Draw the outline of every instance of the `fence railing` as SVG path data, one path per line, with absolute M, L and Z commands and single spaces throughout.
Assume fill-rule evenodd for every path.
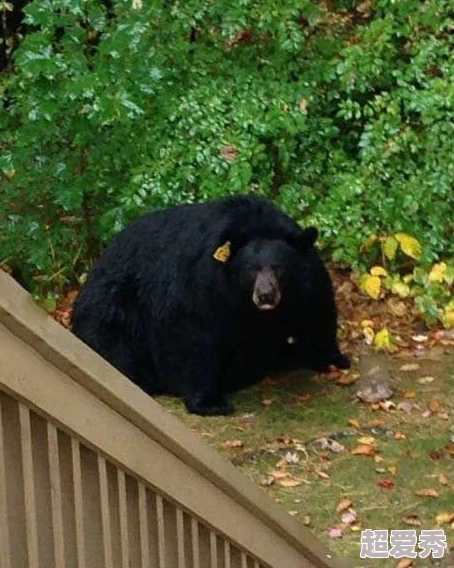
M 4 273 L 0 271 L 0 568 L 346 568 L 349 564 L 336 558 L 306 529 L 282 510 L 259 488 L 202 442 L 174 417 L 35 305 L 28 294 Z

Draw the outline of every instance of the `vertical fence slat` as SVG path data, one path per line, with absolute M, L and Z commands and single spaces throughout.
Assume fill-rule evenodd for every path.
M 260 568 L 260 564 L 259 564 L 258 560 L 254 560 L 254 568 Z
M 224 567 L 227 568 L 231 568 L 231 558 L 230 545 L 229 541 L 225 540 L 224 543 Z
M 143 484 L 139 482 L 138 487 L 139 523 L 141 558 L 142 568 L 149 568 L 150 564 L 149 528 L 148 525 L 147 502 L 146 488 Z
M 112 547 L 112 540 L 109 501 L 106 463 L 105 458 L 98 454 L 98 467 L 100 494 L 101 514 L 103 541 L 103 551 L 105 568 L 113 568 Z
M 217 537 L 215 533 L 211 532 L 210 533 L 210 560 L 211 562 L 210 567 L 213 568 L 217 568 L 218 566 L 217 544 Z
M 4 445 L 4 438 L 2 416 L 1 396 L 0 398 L 0 566 L 7 568 L 11 566 L 10 561 L 9 526 L 7 512 L 6 471 Z
M 63 520 L 61 485 L 60 466 L 58 443 L 58 435 L 56 427 L 48 421 L 47 426 L 48 454 L 50 479 L 52 524 L 53 533 L 55 568 L 65 568 L 64 545 Z
M 196 518 L 191 518 L 191 532 L 192 550 L 193 564 L 193 568 L 200 568 L 200 563 L 199 540 L 199 535 L 198 522 Z
M 75 439 L 71 437 L 71 444 L 72 460 L 74 492 L 75 518 L 76 538 L 76 542 L 78 565 L 77 563 L 78 568 L 86 568 L 85 540 L 84 531 L 84 511 L 83 502 L 82 479 L 82 475 L 80 453 L 80 447 L 79 442 Z
M 247 568 L 247 556 L 245 552 L 243 550 L 241 553 L 241 568 Z
M 129 540 L 128 529 L 127 506 L 126 485 L 125 474 L 123 470 L 118 469 L 117 472 L 119 499 L 120 532 L 121 548 L 122 568 L 129 568 Z
M 176 520 L 177 542 L 178 566 L 178 568 L 186 568 L 185 547 L 184 521 L 184 515 L 182 510 L 177 507 L 176 510 Z
M 38 553 L 38 544 L 36 520 L 36 507 L 33 468 L 32 445 L 30 417 L 30 413 L 29 409 L 21 404 L 19 404 L 20 433 L 22 454 L 22 464 L 24 488 L 24 498 L 26 518 L 26 534 L 28 557 L 28 568 L 39 568 Z
M 164 516 L 164 505 L 162 497 L 156 493 L 156 510 L 157 520 L 158 542 L 158 546 L 159 568 L 165 568 L 165 539 Z

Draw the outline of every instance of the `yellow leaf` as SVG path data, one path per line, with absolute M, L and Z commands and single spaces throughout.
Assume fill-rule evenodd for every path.
M 291 488 L 292 487 L 296 487 L 302 484 L 302 481 L 295 479 L 289 478 L 285 478 L 283 479 L 277 480 L 277 484 L 283 487 Z
M 394 235 L 396 239 L 399 243 L 403 252 L 408 256 L 414 259 L 418 260 L 421 255 L 421 246 L 418 240 L 404 233 L 398 233 Z
M 375 336 L 374 343 L 376 349 L 378 350 L 391 351 L 392 347 L 392 340 L 390 332 L 386 328 L 382 328 Z
M 389 473 L 393 474 L 391 475 L 396 475 L 397 470 L 397 466 L 395 465 L 390 465 L 387 469 Z
M 413 371 L 419 369 L 419 364 L 412 363 L 408 363 L 401 366 L 399 370 L 402 371 Z
M 454 327 L 454 305 L 449 305 L 445 308 L 444 313 L 444 320 L 447 326 L 450 327 Z
M 322 479 L 326 480 L 329 479 L 330 476 L 325 472 L 321 471 L 316 471 L 317 475 Z
M 446 524 L 451 523 L 454 519 L 454 512 L 443 512 L 445 513 L 441 513 L 436 516 L 436 521 L 438 525 Z
M 408 297 L 410 293 L 410 289 L 408 285 L 406 283 L 402 282 L 394 282 L 392 285 L 391 290 L 392 292 L 402 298 Z
M 388 273 L 383 267 L 379 266 L 375 266 L 371 268 L 370 273 L 373 276 L 384 276 L 384 277 L 388 276 Z
M 352 506 L 352 502 L 350 499 L 346 498 L 345 498 L 341 500 L 337 506 L 336 510 L 337 512 L 341 512 L 345 511 L 351 507 Z
M 347 423 L 353 427 L 358 430 L 360 429 L 360 425 L 358 420 L 356 419 L 349 419 Z
M 359 444 L 371 446 L 374 446 L 375 444 L 375 438 L 372 436 L 362 436 L 357 440 Z
M 414 278 L 413 274 L 408 274 L 403 277 L 403 281 L 407 284 L 408 284 L 413 281 L 413 277 Z
M 397 241 L 394 237 L 391 236 L 386 238 L 382 244 L 383 251 L 385 255 L 389 260 L 393 260 L 395 257 L 398 246 L 398 242 Z
M 379 277 L 371 275 L 366 275 L 363 282 L 363 288 L 367 295 L 374 299 L 378 299 L 380 294 L 381 286 L 381 281 Z
M 374 324 L 372 320 L 371 320 L 366 319 L 361 321 L 361 326 L 364 327 L 374 327 Z
M 449 481 L 447 477 L 442 473 L 439 476 L 439 483 L 443 485 L 448 485 L 449 483 Z
M 361 444 L 351 451 L 353 455 L 374 456 L 376 450 L 373 446 L 369 445 L 367 445 Z
M 429 281 L 434 282 L 442 282 L 444 279 L 447 268 L 447 267 L 446 263 L 442 262 L 440 263 L 434 264 L 429 274 Z
M 408 558 L 402 558 L 398 563 L 396 568 L 411 568 L 412 564 L 412 559 Z
M 426 489 L 422 489 L 416 492 L 416 495 L 421 496 L 423 496 L 437 498 L 439 497 L 439 493 L 434 489 L 430 488 L 424 488 Z

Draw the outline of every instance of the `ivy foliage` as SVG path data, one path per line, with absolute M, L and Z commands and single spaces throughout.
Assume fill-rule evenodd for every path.
M 371 234 L 411 233 L 423 244 L 423 261 L 454 253 L 454 13 L 451 0 L 345 0 L 339 2 L 300 0 L 246 0 L 209 2 L 205 0 L 33 0 L 25 7 L 27 32 L 15 54 L 14 70 L 0 81 L 3 108 L 0 119 L 0 262 L 20 267 L 26 279 L 48 290 L 74 280 L 89 268 L 104 244 L 131 219 L 147 209 L 250 191 L 272 198 L 300 221 L 316 223 L 334 260 L 356 267 L 360 258 L 360 244 Z

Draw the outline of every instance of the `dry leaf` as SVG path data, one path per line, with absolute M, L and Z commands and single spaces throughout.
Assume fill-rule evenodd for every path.
M 271 473 L 272 476 L 277 480 L 291 477 L 291 474 L 287 473 L 289 472 L 278 470 L 273 470 Z
M 357 441 L 359 444 L 364 445 L 374 446 L 376 442 L 375 438 L 372 436 L 361 436 Z
M 352 502 L 350 499 L 346 498 L 345 498 L 341 500 L 337 506 L 336 509 L 337 512 L 342 512 L 348 509 L 352 506 Z
M 290 510 L 288 511 L 291 516 L 296 516 L 298 513 L 298 511 L 296 510 Z
M 352 452 L 353 455 L 373 456 L 376 452 L 376 448 L 372 446 L 368 445 L 358 445 Z
M 384 489 L 392 489 L 394 486 L 394 481 L 390 479 L 381 479 L 383 480 L 379 480 L 377 483 L 378 486 Z
M 438 413 L 440 411 L 441 407 L 440 402 L 437 400 L 432 400 L 429 405 L 430 410 L 434 413 Z
M 402 440 L 406 438 L 406 435 L 403 433 L 399 431 L 394 434 L 394 439 L 397 440 Z
M 244 442 L 240 440 L 228 440 L 222 443 L 221 442 L 221 447 L 230 449 L 231 448 L 243 448 L 244 446 Z
M 360 425 L 358 420 L 356 419 L 349 419 L 348 424 L 358 430 L 360 430 Z
M 402 394 L 403 394 L 404 398 L 408 399 L 412 399 L 416 397 L 417 393 L 415 391 L 409 390 L 404 390 Z
M 411 526 L 421 526 L 421 522 L 419 519 L 418 515 L 414 514 L 409 514 L 403 518 L 404 523 Z
M 378 405 L 380 409 L 381 409 L 387 412 L 391 410 L 392 409 L 396 408 L 396 407 L 395 403 L 390 400 L 386 400 L 384 401 L 380 401 Z
M 409 363 L 402 365 L 399 370 L 407 372 L 412 371 L 419 369 L 419 364 L 412 363 Z
M 448 524 L 454 521 L 454 512 L 445 512 L 438 514 L 436 517 L 436 521 L 438 525 Z
M 344 512 L 341 516 L 341 522 L 347 525 L 350 525 L 356 521 L 357 517 L 357 516 L 356 512 L 352 509 L 348 510 L 350 511 Z
M 405 412 L 406 413 L 410 413 L 413 407 L 413 403 L 407 400 L 406 400 L 398 403 L 397 408 L 399 410 L 401 410 Z
M 435 380 L 434 377 L 430 376 L 425 376 L 427 377 L 423 377 L 419 379 L 418 378 L 418 383 L 423 384 L 423 385 L 432 383 Z
M 264 406 L 268 406 L 272 405 L 274 401 L 271 399 L 263 399 L 261 402 L 262 405 Z
M 447 477 L 442 473 L 441 472 L 438 479 L 440 484 L 445 485 L 449 485 L 449 481 Z
M 303 519 L 303 525 L 305 526 L 309 526 L 311 524 L 311 520 L 309 515 L 305 515 Z
M 357 373 L 344 373 L 334 382 L 338 385 L 344 386 L 348 386 L 354 383 L 359 379 L 360 375 Z
M 392 475 L 396 475 L 397 470 L 397 466 L 393 464 L 394 465 L 391 465 L 387 468 L 388 472 L 392 474 Z
M 427 488 L 423 489 L 416 491 L 416 495 L 420 496 L 437 498 L 439 497 L 439 493 L 434 489 L 430 488 Z
M 375 455 L 374 458 L 374 462 L 377 463 L 382 463 L 384 460 L 384 458 L 378 455 Z
M 392 338 L 390 333 L 388 329 L 382 328 L 375 336 L 374 341 L 374 345 L 376 350 L 390 351 L 393 349 Z
M 289 488 L 296 487 L 302 484 L 303 482 L 294 478 L 285 478 L 283 479 L 277 480 L 277 484 L 283 487 Z
M 330 478 L 330 477 L 326 472 L 320 471 L 316 471 L 316 474 L 322 479 L 326 480 Z

